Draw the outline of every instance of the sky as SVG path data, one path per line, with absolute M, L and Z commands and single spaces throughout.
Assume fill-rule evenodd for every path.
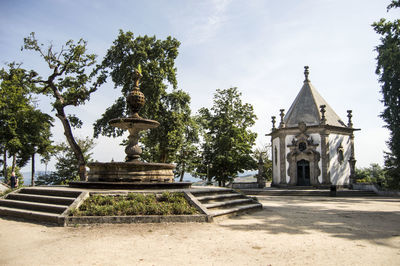
M 88 41 L 88 52 L 97 54 L 100 62 L 116 38 L 120 29 L 134 32 L 135 36 L 143 35 L 156 36 L 159 40 L 171 36 L 180 41 L 179 55 L 176 61 L 178 87 L 190 94 L 193 115 L 202 107 L 211 107 L 215 90 L 236 87 L 242 94 L 242 101 L 252 104 L 258 119 L 253 129 L 258 135 L 256 143 L 258 147 L 270 143 L 270 137 L 264 136 L 271 131 L 271 116 L 279 116 L 279 108 L 288 110 L 302 86 L 304 78 L 304 66 L 309 65 L 311 82 L 342 120 L 347 121 L 347 110 L 353 110 L 353 125 L 360 130 L 355 133 L 355 154 L 358 167 L 366 167 L 373 163 L 383 164 L 383 157 L 389 135 L 379 115 L 383 109 L 378 78 L 375 73 L 377 53 L 373 50 L 379 43 L 379 37 L 370 25 L 383 17 L 391 19 L 400 17 L 398 9 L 386 13 L 387 0 L 284 0 L 280 1 L 266 0 L 237 1 L 233 0 L 159 0 L 155 1 L 93 0 L 0 0 L 0 60 L 1 68 L 11 61 L 22 62 L 25 69 L 35 69 L 42 77 L 49 73 L 42 59 L 32 51 L 20 51 L 24 40 L 32 31 L 45 46 L 51 44 L 60 49 L 63 43 L 71 39 L 77 41 L 82 38 Z M 91 100 L 84 106 L 67 108 L 67 113 L 75 114 L 84 121 L 83 127 L 73 131 L 77 137 L 93 136 L 93 124 L 121 93 L 110 80 L 91 96 Z M 124 148 L 119 144 L 123 138 L 99 137 L 92 157 L 100 162 L 125 160 Z M 52 138 L 56 142 L 65 142 L 61 123 L 56 119 Z M 41 110 L 53 114 L 48 97 L 37 97 L 37 104 Z M 44 166 L 36 159 L 36 170 L 44 170 Z M 54 169 L 54 159 L 47 168 Z M 23 169 L 30 171 L 28 166 Z

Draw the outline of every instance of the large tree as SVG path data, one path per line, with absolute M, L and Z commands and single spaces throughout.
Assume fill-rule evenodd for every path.
M 122 94 L 111 107 L 107 108 L 104 114 L 94 125 L 94 136 L 102 135 L 115 137 L 123 135 L 123 131 L 112 127 L 107 123 L 111 119 L 129 115 L 125 98 L 133 89 L 133 78 L 134 69 L 140 66 L 142 75 L 140 87 L 146 98 L 146 103 L 140 114 L 144 118 L 157 120 L 161 125 L 157 128 L 143 133 L 144 137 L 140 141 L 146 146 L 142 156 L 146 160 L 161 162 L 173 162 L 179 160 L 178 155 L 185 143 L 185 130 L 192 122 L 190 107 L 190 97 L 186 92 L 177 89 L 175 60 L 178 54 L 179 41 L 169 36 L 164 40 L 160 40 L 155 37 L 143 36 L 135 37 L 133 33 L 120 31 L 119 35 L 108 51 L 103 61 L 102 66 L 111 76 L 116 88 L 121 88 Z
M 106 78 L 104 72 L 93 71 L 92 67 L 94 67 L 96 55 L 92 54 L 88 54 L 86 50 L 87 42 L 81 39 L 76 43 L 71 40 L 66 42 L 59 51 L 55 51 L 54 47 L 50 44 L 47 48 L 42 44 L 40 44 L 32 32 L 28 37 L 24 39 L 24 49 L 36 51 L 47 64 L 50 70 L 50 74 L 43 78 L 34 73 L 32 80 L 39 86 L 36 92 L 53 98 L 52 106 L 56 112 L 56 116 L 61 121 L 67 141 L 73 152 L 78 164 L 80 180 L 86 180 L 86 161 L 83 152 L 74 137 L 71 127 L 78 126 L 83 123 L 75 115 L 66 115 L 65 108 L 68 106 L 76 106 L 84 104 L 90 97 L 91 93 L 95 92 L 100 84 L 104 82 Z M 99 73 L 96 79 L 94 73 Z
M 36 108 L 34 99 L 31 96 L 31 91 L 34 87 L 30 80 L 32 74 L 23 69 L 18 64 L 10 63 L 7 69 L 0 69 L 0 88 L 1 86 L 0 97 L 0 139 L 3 155 L 4 171 L 3 175 L 7 177 L 7 153 L 12 159 L 12 172 L 18 164 L 21 168 L 31 159 L 33 173 L 34 171 L 34 155 L 37 153 L 45 155 L 51 146 L 51 134 L 50 129 L 53 119 L 48 115 L 42 112 Z
M 385 162 L 387 179 L 389 186 L 396 188 L 400 188 L 400 18 L 393 21 L 388 21 L 383 18 L 379 21 L 372 24 L 373 28 L 381 36 L 380 40 L 381 42 L 376 48 L 377 54 L 377 64 L 376 73 L 379 77 L 379 81 L 381 84 L 381 92 L 383 96 L 384 111 L 380 114 L 390 132 L 390 138 L 387 143 L 390 150 L 385 157 Z M 393 8 L 400 8 L 400 1 L 396 0 L 392 0 L 391 4 L 387 8 L 388 11 Z
M 214 97 L 214 103 L 212 109 L 203 108 L 199 110 L 203 132 L 203 146 L 202 165 L 201 163 L 197 172 L 204 176 L 205 174 L 210 178 L 214 178 L 220 185 L 224 186 L 226 182 L 231 181 L 240 173 L 246 170 L 252 170 L 257 168 L 257 162 L 253 156 L 252 147 L 254 146 L 257 135 L 249 129 L 255 124 L 256 116 L 251 105 L 247 103 L 243 104 L 241 100 L 241 94 L 235 87 L 230 89 L 218 90 Z

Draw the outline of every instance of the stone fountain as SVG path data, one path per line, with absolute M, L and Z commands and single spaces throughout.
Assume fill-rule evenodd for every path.
M 72 187 L 110 188 L 164 188 L 168 187 L 177 188 L 185 188 L 190 187 L 191 183 L 187 182 L 174 182 L 174 178 L 173 169 L 176 167 L 172 164 L 160 163 L 151 163 L 140 161 L 142 150 L 138 143 L 140 131 L 155 128 L 159 126 L 158 122 L 153 120 L 145 119 L 139 116 L 139 112 L 146 102 L 144 94 L 139 90 L 139 83 L 142 76 L 140 72 L 136 69 L 134 73 L 134 90 L 128 95 L 126 99 L 131 115 L 127 117 L 113 119 L 108 122 L 111 126 L 129 131 L 128 144 L 125 149 L 126 157 L 124 162 L 96 162 L 86 164 L 90 169 L 87 182 L 78 181 L 68 183 Z

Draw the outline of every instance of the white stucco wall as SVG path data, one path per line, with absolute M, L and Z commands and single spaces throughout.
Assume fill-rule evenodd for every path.
M 330 158 L 328 171 L 330 174 L 331 183 L 334 185 L 345 185 L 349 184 L 350 171 L 350 167 L 349 160 L 351 156 L 351 146 L 350 137 L 345 135 L 331 134 L 329 136 L 329 152 Z M 337 149 L 341 144 L 343 148 L 344 161 L 341 164 L 338 159 L 338 154 Z
M 272 150 L 273 156 L 272 154 L 273 162 L 273 183 L 275 184 L 279 184 L 280 176 L 280 152 L 279 148 L 280 146 L 280 142 L 279 137 L 277 137 L 273 139 L 272 144 Z M 275 153 L 275 148 L 276 146 L 277 154 L 275 154 Z M 275 161 L 275 156 L 277 156 L 276 160 L 276 164 Z
M 321 138 L 319 134 L 315 133 L 314 134 L 310 134 L 310 136 L 313 140 L 314 144 L 318 144 L 318 146 L 316 148 L 316 149 L 321 155 Z M 285 154 L 286 155 L 290 152 L 290 148 L 287 147 L 288 144 L 292 143 L 293 138 L 295 138 L 295 135 L 287 135 L 285 139 L 286 143 Z M 287 162 L 286 166 L 286 170 L 285 175 L 286 173 L 286 180 L 288 184 L 290 180 L 290 176 L 287 175 L 287 173 L 289 168 L 289 164 Z M 321 183 L 322 181 L 322 175 L 321 173 L 318 177 L 319 182 Z M 321 159 L 318 163 L 320 169 L 322 170 L 322 164 Z
M 290 148 L 287 147 L 287 145 L 291 144 L 293 139 L 296 136 L 292 135 L 287 135 L 285 138 L 285 144 L 286 142 L 285 149 L 285 160 L 287 155 L 290 151 Z M 286 173 L 288 173 L 289 165 L 290 164 L 286 161 L 287 162 L 286 164 L 286 168 L 285 175 L 286 177 L 286 181 L 288 184 L 290 180 L 290 176 Z

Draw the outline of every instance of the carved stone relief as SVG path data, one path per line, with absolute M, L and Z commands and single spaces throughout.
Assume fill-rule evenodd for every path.
M 314 144 L 312 137 L 306 134 L 307 129 L 304 123 L 299 123 L 300 134 L 296 135 L 293 139 L 291 144 L 286 146 L 291 150 L 287 155 L 286 159 L 289 164 L 288 173 L 286 173 L 290 176 L 290 180 L 288 184 L 293 185 L 297 185 L 297 162 L 301 160 L 305 160 L 309 162 L 310 168 L 310 185 L 319 185 L 318 177 L 321 173 L 318 163 L 321 157 L 319 152 L 316 150 L 319 144 Z

